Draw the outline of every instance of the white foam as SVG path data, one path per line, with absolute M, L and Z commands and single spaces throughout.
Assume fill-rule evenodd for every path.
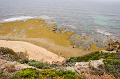
M 107 36 L 113 35 L 112 34 L 104 30 L 100 29 L 96 29 L 96 32 L 100 33 Z
M 46 20 L 50 20 L 54 18 L 44 15 L 41 16 L 38 17 L 44 19 Z
M 62 24 L 63 27 L 67 27 L 73 29 L 78 29 L 74 26 L 69 24 Z
M 2 20 L 2 22 L 10 22 L 20 20 L 18 21 L 23 20 L 32 19 L 36 17 L 26 16 L 18 16 L 20 17 L 15 17 Z
M 51 17 L 44 15 L 40 16 L 32 16 L 34 17 L 30 16 L 21 16 L 9 18 L 1 20 L 0 22 L 7 22 L 20 21 L 24 21 L 30 19 L 38 18 L 41 19 L 39 18 L 46 20 L 48 20 L 53 19 Z

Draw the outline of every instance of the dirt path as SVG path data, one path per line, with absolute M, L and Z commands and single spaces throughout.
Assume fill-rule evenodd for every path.
M 46 62 L 51 63 L 54 61 L 54 62 L 58 62 L 56 61 L 60 62 L 64 61 L 64 58 L 57 55 L 49 51 L 44 48 L 40 47 L 30 43 L 21 41 L 14 41 L 0 40 L 0 47 L 7 47 L 12 49 L 16 52 L 25 52 L 29 55 L 29 59 L 33 59 L 34 60 Z

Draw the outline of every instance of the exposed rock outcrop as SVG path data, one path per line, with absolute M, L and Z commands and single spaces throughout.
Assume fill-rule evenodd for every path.
M 113 51 L 120 52 L 120 40 L 110 40 L 107 46 L 107 49 L 105 50 L 109 51 Z
M 114 79 L 114 77 L 113 76 L 106 73 L 105 73 L 103 59 L 99 60 L 95 60 L 87 62 L 77 62 L 74 67 L 75 71 L 79 74 L 81 75 L 86 79 Z
M 75 69 L 79 74 L 84 73 L 90 73 L 92 69 L 100 70 L 100 69 L 104 67 L 103 59 L 99 60 L 97 60 L 86 62 L 78 62 L 76 63 L 74 69 L 75 67 Z

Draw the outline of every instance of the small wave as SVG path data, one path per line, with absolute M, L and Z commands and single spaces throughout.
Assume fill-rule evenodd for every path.
M 24 21 L 30 19 L 38 18 L 38 19 L 42 18 L 40 19 L 48 20 L 53 19 L 51 17 L 44 15 L 40 16 L 32 16 L 34 17 L 30 16 L 22 16 L 14 17 L 6 19 L 1 20 L 0 22 L 7 22 L 20 21 Z
M 26 16 L 18 16 L 20 17 L 15 17 L 2 20 L 2 22 L 10 22 L 19 20 L 23 20 L 32 19 L 36 17 Z
M 74 26 L 69 24 L 62 24 L 63 27 L 65 27 L 73 29 L 78 29 Z
M 112 34 L 104 30 L 98 29 L 95 31 L 99 33 L 107 36 L 111 36 Z
M 43 15 L 41 16 L 38 17 L 46 20 L 50 20 L 54 18 L 52 17 L 47 16 L 45 15 Z

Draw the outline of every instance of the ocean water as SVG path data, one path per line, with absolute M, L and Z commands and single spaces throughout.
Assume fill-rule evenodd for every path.
M 120 38 L 120 0 L 0 0 L 0 21 L 7 21 L 14 20 L 18 19 L 19 20 L 31 18 L 36 17 L 40 17 L 40 16 L 48 19 L 51 18 L 55 20 L 57 22 L 58 26 L 60 26 L 65 25 L 63 26 L 69 27 L 76 31 L 76 32 L 81 34 L 83 33 L 104 36 L 111 36 L 115 38 Z

